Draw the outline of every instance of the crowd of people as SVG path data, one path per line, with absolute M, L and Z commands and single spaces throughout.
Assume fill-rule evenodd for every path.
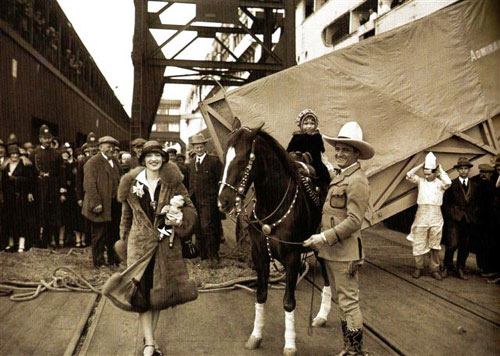
M 488 283 L 499 283 L 500 273 L 498 257 L 499 242 L 497 236 L 500 220 L 500 155 L 493 165 L 484 163 L 479 165 L 479 175 L 469 179 L 470 170 L 473 165 L 467 157 L 460 157 L 454 167 L 458 174 L 457 178 L 451 180 L 439 164 L 433 153 L 429 151 L 424 162 L 407 172 L 407 179 L 418 186 L 418 195 L 417 199 L 418 209 L 408 238 L 412 243 L 416 267 L 412 277 L 419 278 L 423 275 L 425 255 L 430 255 L 430 275 L 437 280 L 441 280 L 453 272 L 460 279 L 467 280 L 466 261 L 471 252 L 476 255 L 476 262 L 481 277 L 491 278 Z M 445 247 L 444 262 L 440 263 L 441 244 Z M 452 261 L 457 250 L 457 262 Z
M 116 241 L 120 239 L 120 225 L 122 205 L 117 199 L 117 192 L 121 177 L 141 164 L 141 156 L 146 140 L 140 137 L 131 142 L 131 152 L 120 150 L 119 142 L 111 136 L 98 137 L 91 131 L 82 147 L 75 148 L 69 141 L 61 144 L 46 125 L 41 125 L 39 133 L 39 142 L 36 146 L 30 142 L 21 143 L 13 133 L 5 142 L 0 139 L 0 246 L 4 251 L 21 253 L 33 247 L 42 248 L 58 248 L 68 246 L 80 248 L 91 246 L 93 265 L 97 268 L 104 265 L 117 266 L 121 262 L 113 247 Z M 221 218 L 217 209 L 217 188 L 222 165 L 217 157 L 206 153 L 207 140 L 200 134 L 193 136 L 193 154 L 186 163 L 186 156 L 172 148 L 165 150 L 165 160 L 172 162 L 179 171 L 200 218 L 196 228 L 196 245 L 201 258 L 215 263 L 219 261 L 218 251 L 222 236 Z

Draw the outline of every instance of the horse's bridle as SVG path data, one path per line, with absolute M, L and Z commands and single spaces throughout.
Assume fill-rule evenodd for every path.
M 286 191 L 281 201 L 271 214 L 261 219 L 258 218 L 255 211 L 256 199 L 254 199 L 255 204 L 252 213 L 255 220 L 251 220 L 247 214 L 248 224 L 260 232 L 266 237 L 266 240 L 269 254 L 272 261 L 272 257 L 270 253 L 269 238 L 281 243 L 295 245 L 301 245 L 301 242 L 292 242 L 279 239 L 271 235 L 272 229 L 276 227 L 284 221 L 291 212 L 295 205 L 299 188 L 297 184 L 293 199 L 289 207 L 283 216 L 275 221 L 274 223 L 264 223 L 264 221 L 272 216 L 283 204 L 290 190 L 291 180 L 291 177 Z M 245 167 L 243 175 L 240 181 L 237 185 L 237 188 L 231 184 L 221 181 L 218 183 L 221 185 L 226 186 L 233 190 L 236 194 L 234 206 L 235 218 L 237 218 L 246 207 L 242 206 L 246 196 L 245 194 L 250 173 L 256 158 L 255 153 L 255 138 L 252 142 L 251 150 L 249 156 L 249 161 L 246 167 Z M 254 225 L 259 224 L 260 226 L 260 230 Z
M 252 142 L 251 150 L 249 156 L 249 160 L 246 167 L 245 167 L 243 175 L 239 183 L 237 188 L 230 184 L 219 180 L 219 185 L 226 186 L 233 190 L 236 194 L 234 206 L 235 215 L 236 219 L 241 213 L 243 209 L 243 202 L 246 194 L 245 193 L 247 188 L 246 186 L 248 182 L 250 173 L 251 170 L 256 157 L 254 152 L 255 150 L 255 138 Z

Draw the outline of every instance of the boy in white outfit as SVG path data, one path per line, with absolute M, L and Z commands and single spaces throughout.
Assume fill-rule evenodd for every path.
M 445 190 L 450 187 L 451 181 L 447 174 L 437 162 L 435 155 L 430 151 L 426 157 L 424 163 L 417 166 L 410 170 L 406 175 L 406 179 L 413 183 L 418 185 L 418 194 L 417 201 L 418 207 L 416 215 L 407 239 L 412 242 L 413 248 L 413 254 L 415 258 L 416 268 L 411 277 L 418 278 L 423 274 L 424 264 L 424 255 L 430 254 L 430 266 L 431 276 L 437 280 L 443 279 L 439 272 L 439 253 L 443 227 L 443 217 L 441 211 L 441 207 Z M 423 168 L 424 179 L 415 173 L 421 168 Z

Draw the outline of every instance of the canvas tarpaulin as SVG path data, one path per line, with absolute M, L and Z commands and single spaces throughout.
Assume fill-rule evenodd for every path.
M 461 2 L 412 23 L 259 80 L 227 93 L 226 100 L 235 116 L 245 125 L 252 127 L 264 121 L 266 128 L 285 148 L 296 128 L 295 121 L 297 114 L 305 108 L 313 109 L 320 117 L 320 131 L 334 137 L 346 121 L 358 121 L 363 129 L 364 139 L 374 145 L 376 156 L 364 164 L 368 175 L 372 175 L 412 155 L 447 139 L 456 133 L 461 132 L 500 113 L 500 2 L 495 0 L 462 1 Z M 332 152 L 330 147 L 328 154 L 332 160 Z

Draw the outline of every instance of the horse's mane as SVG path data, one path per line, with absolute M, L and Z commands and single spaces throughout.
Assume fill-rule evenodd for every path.
M 288 153 L 278 141 L 268 133 L 261 129 L 257 134 L 257 135 L 267 142 L 272 150 L 277 156 L 280 161 L 283 165 L 286 172 L 297 181 L 300 179 L 296 167 L 295 162 L 293 161 Z M 245 128 L 239 130 L 229 139 L 228 143 L 228 147 L 233 146 L 243 135 Z

